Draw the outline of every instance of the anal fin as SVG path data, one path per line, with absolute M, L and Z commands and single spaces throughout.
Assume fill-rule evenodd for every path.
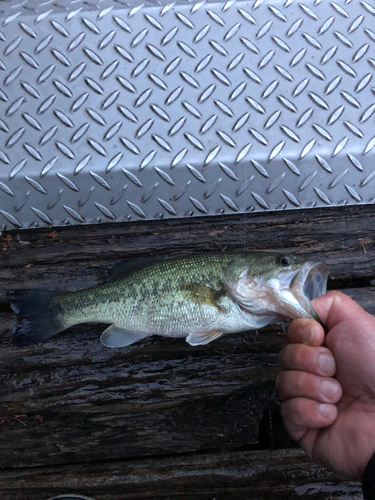
M 118 326 L 113 324 L 103 331 L 100 339 L 103 345 L 107 347 L 113 348 L 118 347 L 123 347 L 131 345 L 151 335 L 150 334 L 141 332 L 135 332 L 129 331 Z
M 203 331 L 199 332 L 191 333 L 187 336 L 186 341 L 187 342 L 192 346 L 203 345 L 207 344 L 212 341 L 218 338 L 224 334 L 224 332 L 220 330 L 210 330 L 208 331 Z

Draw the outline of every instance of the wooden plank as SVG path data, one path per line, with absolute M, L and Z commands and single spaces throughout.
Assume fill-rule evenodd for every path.
M 46 343 L 25 348 L 13 348 L 8 332 L 0 333 L 0 418 L 24 415 L 19 418 L 25 425 L 16 420 L 6 421 L 1 425 L 2 449 L 0 456 L 0 467 L 19 467 L 86 462 L 88 458 L 92 461 L 113 460 L 154 455 L 193 452 L 220 449 L 232 449 L 256 444 L 259 439 L 258 425 L 265 411 L 278 405 L 278 398 L 274 390 L 274 382 L 279 370 L 278 355 L 284 343 L 284 336 L 274 329 L 263 330 L 255 340 L 252 333 L 229 335 L 205 346 L 193 347 L 182 340 L 155 337 L 128 348 L 108 349 L 100 345 L 99 338 L 103 326 L 81 326 L 71 329 Z M 371 312 L 375 311 L 375 287 L 363 289 L 347 289 L 348 293 Z M 3 314 L 5 328 L 9 328 L 14 320 L 12 315 Z
M 53 477 L 66 467 L 107 466 L 110 461 L 123 469 L 133 458 L 156 457 L 151 463 L 157 464 L 161 456 L 188 453 L 216 452 L 254 449 L 259 439 L 259 423 L 264 415 L 279 404 L 273 385 L 278 372 L 278 355 L 284 341 L 274 328 L 262 332 L 255 342 L 251 333 L 226 336 L 209 345 L 193 348 L 183 341 L 153 338 L 127 349 L 109 350 L 98 342 L 102 326 L 88 325 L 75 327 L 42 345 L 19 349 L 11 346 L 8 328 L 14 324 L 14 317 L 4 305 L 0 314 L 0 415 L 2 442 L 0 469 L 13 468 L 11 474 L 30 474 L 43 474 L 47 466 L 62 467 L 50 471 Z M 28 288 L 75 289 L 96 284 L 105 278 L 108 268 L 125 259 L 147 256 L 171 256 L 196 251 L 219 250 L 225 248 L 278 249 L 325 260 L 331 268 L 331 287 L 342 289 L 358 301 L 371 313 L 375 313 L 374 261 L 375 253 L 373 230 L 375 216 L 373 206 L 271 214 L 258 214 L 247 221 L 242 216 L 177 221 L 64 228 L 54 233 L 47 229 L 10 233 L 1 240 L 0 265 L 0 300 L 5 300 L 5 290 L 12 288 Z M 216 498 L 245 498 L 294 498 L 288 486 L 288 473 L 278 475 L 280 486 L 261 483 L 260 471 L 258 491 L 252 485 L 237 483 L 215 490 L 213 481 L 225 473 L 218 462 L 212 462 L 201 477 L 208 489 L 189 491 L 188 482 L 199 474 L 199 466 L 185 475 L 186 495 L 172 483 L 167 488 L 167 472 L 160 484 L 165 484 L 165 493 L 151 485 L 139 490 L 128 488 L 125 498 L 149 497 L 151 491 L 163 498 L 211 498 L 211 483 Z M 97 477 L 96 484 L 103 484 L 99 498 L 119 498 L 123 478 L 111 491 L 109 474 Z M 13 490 L 9 482 L 0 493 L 2 499 L 24 483 L 15 477 Z M 256 452 L 245 451 L 251 455 L 237 455 L 239 471 Z M 329 498 L 339 498 L 345 493 L 337 481 Z M 27 499 L 48 498 L 49 493 L 39 498 L 28 482 Z M 296 466 L 302 485 L 310 476 L 302 478 L 303 466 L 299 461 Z M 318 474 L 316 483 L 322 482 L 321 492 L 331 484 Z M 90 478 L 88 469 L 83 468 L 82 477 Z M 257 455 L 261 472 L 261 462 L 266 456 Z M 133 473 L 137 475 L 138 462 L 134 462 Z M 52 494 L 63 489 L 54 485 Z M 90 485 L 83 492 L 95 492 Z
M 31 468 L 6 471 L 0 471 L 0 492 L 2 500 L 43 500 L 53 495 L 72 493 L 81 493 L 100 500 L 132 500 L 141 499 L 166 500 L 170 499 L 219 500 L 291 500 L 305 498 L 312 500 L 322 500 L 345 499 L 360 500 L 362 497 L 360 485 L 355 482 L 341 479 L 322 467 L 311 464 L 302 451 L 298 450 L 253 451 L 243 451 L 150 459 L 95 463 L 70 466 Z
M 375 257 L 374 234 L 375 213 L 373 206 L 361 206 L 274 213 L 256 214 L 249 216 L 228 216 L 193 219 L 189 222 L 176 220 L 66 228 L 62 228 L 52 232 L 46 229 L 9 233 L 2 239 L 0 257 L 0 299 L 5 300 L 4 289 L 35 287 L 59 289 L 75 289 L 96 284 L 100 280 L 105 279 L 108 268 L 125 259 L 143 257 L 170 256 L 199 251 L 219 251 L 225 248 L 278 249 L 322 259 L 330 266 L 331 276 L 338 280 L 363 279 L 369 283 L 375 276 L 373 261 Z
M 226 341 L 195 349 L 184 341 L 154 338 L 129 348 L 107 349 L 99 343 L 99 334 L 103 327 L 92 326 L 76 328 L 42 345 L 19 349 L 10 346 L 9 336 L 2 337 L 3 344 L 0 350 L 0 417 L 12 415 L 25 415 L 18 421 L 4 422 L 1 429 L 3 451 L 0 455 L 0 467 L 12 467 L 83 462 L 89 457 L 94 461 L 221 448 L 224 444 L 233 447 L 256 443 L 258 439 L 258 423 L 266 407 L 276 401 L 273 382 L 278 369 L 277 352 L 267 351 L 261 345 L 253 346 L 251 333 L 243 336 L 232 336 Z

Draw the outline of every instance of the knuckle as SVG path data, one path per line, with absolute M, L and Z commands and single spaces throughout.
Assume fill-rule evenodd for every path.
M 285 347 L 283 347 L 280 352 L 278 357 L 279 363 L 282 363 L 283 357 L 284 359 L 285 351 Z
M 306 391 L 306 380 L 305 373 L 303 372 L 296 372 L 296 376 L 294 377 L 293 378 L 293 383 L 295 391 L 298 395 L 303 395 Z
M 279 361 L 283 369 L 287 369 L 290 362 L 291 356 L 291 352 L 293 349 L 293 345 L 289 344 L 285 346 L 284 346 L 280 353 L 279 357 Z
M 293 354 L 294 358 L 294 363 L 296 367 L 300 368 L 304 368 L 306 364 L 306 350 L 303 345 L 296 347 Z
M 303 322 L 300 322 L 302 318 L 293 319 L 289 326 L 287 333 L 287 339 L 289 342 L 296 343 L 300 339 L 301 335 L 301 328 L 303 328 Z
M 300 322 L 301 318 L 294 318 L 290 323 L 288 327 L 288 333 L 293 333 L 298 329 Z
M 343 300 L 346 296 L 341 292 L 337 290 L 332 290 L 328 292 L 327 291 L 326 297 L 327 297 L 333 300 L 332 301 L 337 303 Z
M 315 415 L 313 407 L 309 399 L 302 397 L 298 397 L 300 398 L 295 398 L 294 413 L 294 420 L 297 426 L 302 426 L 308 428 L 312 425 L 312 423 L 315 419 Z
M 298 398 L 294 398 L 286 401 L 281 404 L 281 415 L 285 426 L 289 433 L 294 439 L 298 440 L 299 436 L 298 435 L 301 429 L 301 423 L 303 419 L 300 413 L 298 401 Z
M 281 404 L 281 412 L 282 418 L 285 424 L 289 423 L 290 418 L 291 414 L 292 414 L 290 410 L 291 403 L 290 401 L 286 401 Z
M 280 396 L 283 400 L 287 398 L 288 394 L 288 377 L 287 372 L 280 372 L 276 380 L 276 388 Z

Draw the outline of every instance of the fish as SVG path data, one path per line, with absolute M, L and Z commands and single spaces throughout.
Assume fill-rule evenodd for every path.
M 312 318 L 322 323 L 310 301 L 326 293 L 328 270 L 324 263 L 307 261 L 298 256 L 268 251 L 224 251 L 196 254 L 144 263 L 130 262 L 117 278 L 94 287 L 67 293 L 61 293 L 45 290 L 12 290 L 7 293 L 12 309 L 17 313 L 18 322 L 13 332 L 13 345 L 22 346 L 42 342 L 74 325 L 92 322 L 110 324 L 102 333 L 100 339 L 103 345 L 111 348 L 128 346 L 153 335 L 174 338 L 184 338 L 191 346 L 204 345 L 226 334 L 259 329 L 271 323 L 291 320 L 298 317 Z

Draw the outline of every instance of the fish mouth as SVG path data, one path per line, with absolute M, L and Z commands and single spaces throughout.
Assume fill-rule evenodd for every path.
M 328 274 L 328 268 L 324 263 L 320 263 L 307 261 L 298 270 L 285 270 L 281 271 L 276 279 L 270 282 L 259 285 L 248 280 L 247 276 L 242 276 L 237 286 L 231 286 L 222 274 L 222 279 L 225 288 L 229 296 L 246 312 L 259 316 L 273 315 L 277 318 L 293 319 L 299 317 L 304 317 L 317 320 L 321 324 L 323 323 L 311 304 L 312 300 L 326 293 Z M 247 293 L 241 293 L 246 289 Z
M 307 313 L 306 317 L 310 317 L 316 320 L 321 324 L 323 324 L 317 313 L 311 305 L 311 301 L 326 293 L 327 289 L 328 269 L 324 263 L 308 262 L 310 261 L 304 263 L 294 275 L 291 280 L 289 285 L 289 289 L 303 310 Z

